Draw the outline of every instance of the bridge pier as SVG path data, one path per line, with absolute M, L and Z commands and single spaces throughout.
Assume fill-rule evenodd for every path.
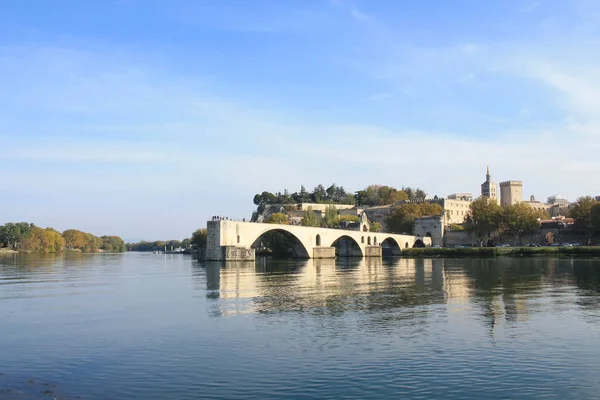
M 382 248 L 383 247 L 374 245 L 376 246 L 371 245 L 373 246 L 365 246 L 365 252 L 364 256 L 367 257 L 382 257 Z
M 222 250 L 224 254 L 223 259 L 226 261 L 255 261 L 255 249 L 235 246 L 222 246 Z
M 313 248 L 313 259 L 335 259 L 336 257 L 336 251 L 335 247 L 329 247 L 319 246 Z

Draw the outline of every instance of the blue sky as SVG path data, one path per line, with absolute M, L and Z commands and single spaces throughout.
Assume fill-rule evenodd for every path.
M 504 0 L 488 1 L 379 1 L 319 0 L 288 1 L 104 0 L 3 0 L 0 9 L 0 223 L 23 220 L 60 229 L 77 228 L 97 234 L 116 234 L 130 240 L 184 238 L 216 213 L 236 218 L 249 217 L 253 209 L 252 198 L 255 193 L 335 183 L 353 191 L 371 184 L 422 187 L 428 194 L 444 196 L 456 192 L 478 192 L 488 163 L 495 181 L 524 180 L 524 196 L 535 195 L 539 200 L 560 192 L 572 199 L 585 194 L 600 195 L 600 50 L 600 3 L 591 0 L 557 1 Z

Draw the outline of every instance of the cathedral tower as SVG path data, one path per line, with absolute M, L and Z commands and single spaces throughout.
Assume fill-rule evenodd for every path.
M 486 177 L 486 181 L 482 184 L 481 185 L 481 195 L 485 197 L 487 197 L 496 201 L 497 202 L 498 201 L 497 192 L 497 187 L 495 183 L 491 180 L 491 175 L 489 165 L 487 167 Z

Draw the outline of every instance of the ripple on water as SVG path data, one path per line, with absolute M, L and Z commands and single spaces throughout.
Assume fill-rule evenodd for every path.
M 30 378 L 38 382 L 59 382 L 60 389 L 91 399 L 219 399 L 356 398 L 467 399 L 541 398 L 564 399 L 594 398 L 600 390 L 597 372 L 600 368 L 600 292 L 599 261 L 588 262 L 557 259 L 414 260 L 374 261 L 322 261 L 241 263 L 214 268 L 205 267 L 184 256 L 169 257 L 129 254 L 117 257 L 43 257 L 0 264 L 0 341 L 3 345 L 0 370 L 11 371 L 12 379 L 0 378 L 1 395 L 14 396 Z

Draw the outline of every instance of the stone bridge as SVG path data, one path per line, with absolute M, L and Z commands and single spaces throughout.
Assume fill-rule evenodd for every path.
M 290 240 L 293 245 L 293 255 L 297 258 L 333 258 L 337 256 L 344 257 L 380 257 L 384 255 L 398 256 L 404 248 L 430 246 L 432 238 L 398 234 L 367 232 L 352 230 L 334 229 L 262 223 L 221 220 L 207 222 L 207 242 L 205 260 L 255 260 L 255 249 L 261 247 L 261 239 L 267 232 L 278 232 Z

